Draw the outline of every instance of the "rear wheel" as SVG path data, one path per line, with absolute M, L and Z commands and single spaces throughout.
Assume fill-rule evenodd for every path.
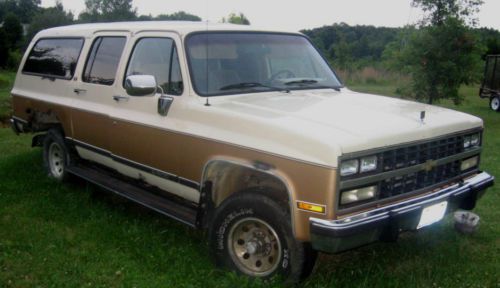
M 68 175 L 67 168 L 70 162 L 70 156 L 67 147 L 61 134 L 58 130 L 54 129 L 50 129 L 47 133 L 44 139 L 43 146 L 44 166 L 47 172 L 49 177 L 54 179 L 58 181 L 63 181 L 68 179 Z
M 496 95 L 490 98 L 490 108 L 495 111 L 500 112 L 500 96 Z
M 266 279 L 278 275 L 290 282 L 296 282 L 308 276 L 314 264 L 316 253 L 308 248 L 305 244 L 298 241 L 294 238 L 290 222 L 290 215 L 274 201 L 264 196 L 253 194 L 240 194 L 225 200 L 217 210 L 210 229 L 209 236 L 210 243 L 215 255 L 215 259 L 218 265 L 225 267 L 245 275 Z

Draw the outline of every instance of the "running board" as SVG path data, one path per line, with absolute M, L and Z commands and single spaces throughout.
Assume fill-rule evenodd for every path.
M 139 187 L 128 182 L 117 178 L 112 172 L 109 172 L 103 169 L 79 165 L 77 166 L 71 166 L 67 168 L 68 172 L 100 187 L 137 203 L 150 209 L 193 227 L 196 227 L 197 209 L 193 206 L 187 205 L 178 201 L 168 199 L 154 194 L 146 189 Z

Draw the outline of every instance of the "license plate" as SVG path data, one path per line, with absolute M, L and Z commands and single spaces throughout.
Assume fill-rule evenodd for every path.
M 444 201 L 424 208 L 422 211 L 421 217 L 418 225 L 417 228 L 418 229 L 428 226 L 441 220 L 442 220 L 445 214 L 448 202 Z

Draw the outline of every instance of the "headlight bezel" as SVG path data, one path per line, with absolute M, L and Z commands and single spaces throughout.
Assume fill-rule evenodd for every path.
M 373 156 L 369 156 L 360 158 L 359 171 L 359 173 L 365 173 L 369 172 L 376 171 L 378 167 L 378 157 L 375 155 L 371 155 Z M 364 166 L 365 163 L 369 163 L 371 159 L 371 164 L 366 164 L 366 166 Z
M 340 177 L 347 177 L 357 175 L 362 175 L 367 174 L 378 171 L 379 166 L 379 162 L 378 155 L 369 155 L 360 157 L 343 160 L 340 163 Z M 344 166 L 349 164 L 353 164 L 357 166 L 349 172 L 345 172 Z M 363 169 L 363 163 L 371 162 L 368 160 L 372 160 L 372 165 L 368 164 L 367 163 Z
M 479 147 L 481 147 L 482 141 L 481 133 L 479 132 L 475 132 L 477 133 L 468 134 L 463 137 L 463 146 L 464 150 L 467 150 Z
M 354 205 L 358 205 L 360 203 L 369 202 L 377 199 L 378 195 L 378 185 L 370 185 L 366 186 L 353 189 L 346 190 L 340 192 L 339 204 L 343 207 Z M 352 198 L 356 199 L 349 199 L 349 195 Z
M 342 160 L 340 167 L 340 175 L 344 177 L 347 176 L 355 175 L 359 173 L 359 160 L 357 159 L 351 159 L 343 161 Z M 347 165 L 352 164 L 353 169 L 349 170 L 343 166 L 349 166 Z

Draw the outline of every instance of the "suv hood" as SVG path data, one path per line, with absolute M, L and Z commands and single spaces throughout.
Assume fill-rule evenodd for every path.
M 242 133 L 242 138 L 252 134 L 263 142 L 273 142 L 275 147 L 265 143 L 265 147 L 251 147 L 330 166 L 336 167 L 337 157 L 343 154 L 426 139 L 482 126 L 482 120 L 474 116 L 448 109 L 395 98 L 353 92 L 344 88 L 339 92 L 332 90 L 306 90 L 283 93 L 278 92 L 247 94 L 242 96 L 218 97 L 211 103 L 218 113 L 229 113 L 240 120 L 232 119 L 240 124 L 236 130 Z M 247 139 L 246 144 L 253 143 L 253 146 L 263 145 Z M 421 111 L 425 111 L 425 119 L 421 120 Z

